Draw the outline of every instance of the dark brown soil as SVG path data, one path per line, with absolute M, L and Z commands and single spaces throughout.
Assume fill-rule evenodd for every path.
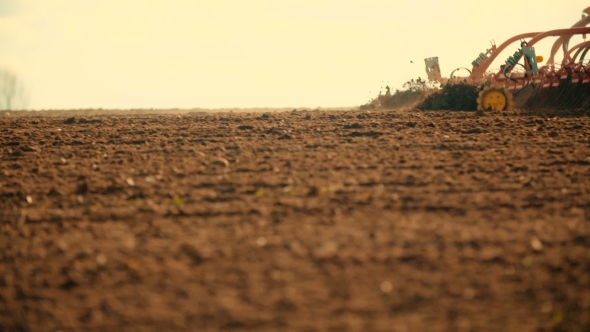
M 174 115 L 120 115 L 61 117 L 5 116 L 0 119 L 0 331 L 454 331 L 590 331 L 590 116 L 558 117 L 489 113 L 395 111 L 298 112 Z

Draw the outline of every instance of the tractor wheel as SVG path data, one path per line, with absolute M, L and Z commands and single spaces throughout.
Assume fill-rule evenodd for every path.
M 483 110 L 502 111 L 511 109 L 513 106 L 513 97 L 512 93 L 505 88 L 497 85 L 489 85 L 484 87 L 479 93 L 477 100 L 477 106 L 478 110 Z

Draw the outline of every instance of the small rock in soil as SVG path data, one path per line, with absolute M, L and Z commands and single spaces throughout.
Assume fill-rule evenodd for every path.
M 531 240 L 531 247 L 536 251 L 542 251 L 543 247 L 543 245 L 541 241 L 536 237 L 533 237 Z
M 227 159 L 223 158 L 219 158 L 214 160 L 210 163 L 210 165 L 215 166 L 225 167 L 229 167 L 229 162 Z
M 106 255 L 102 253 L 98 253 L 96 257 L 96 261 L 99 266 L 104 266 L 106 264 L 107 260 L 107 259 Z

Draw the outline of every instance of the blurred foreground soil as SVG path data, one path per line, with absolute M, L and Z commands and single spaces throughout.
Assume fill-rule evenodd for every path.
M 12 113 L 0 118 L 0 331 L 537 331 L 590 331 L 590 118 L 588 113 L 530 115 L 516 112 L 496 113 L 393 111 L 294 111 L 288 112 L 147 114 L 72 112 L 60 114 Z

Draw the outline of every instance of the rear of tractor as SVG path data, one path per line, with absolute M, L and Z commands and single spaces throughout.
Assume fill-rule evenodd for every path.
M 472 69 L 462 68 L 455 69 L 448 78 L 442 78 L 437 56 L 425 59 L 426 69 L 428 79 L 443 84 L 443 89 L 437 93 L 430 95 L 423 105 L 437 105 L 436 98 L 447 98 L 446 104 L 454 104 L 454 100 L 448 101 L 448 88 L 445 92 L 445 86 L 465 85 L 476 86 L 478 90 L 476 100 L 477 110 L 489 110 L 502 111 L 514 108 L 577 108 L 590 107 L 590 61 L 584 59 L 590 49 L 590 42 L 585 41 L 586 34 L 590 33 L 590 27 L 586 27 L 590 22 L 590 6 L 584 10 L 583 18 L 568 29 L 562 29 L 543 32 L 535 32 L 522 34 L 512 37 L 497 47 L 493 41 L 491 48 L 481 53 L 472 63 Z M 552 47 L 550 56 L 545 65 L 539 66 L 544 58 L 536 55 L 534 44 L 547 37 L 559 37 Z M 516 41 L 520 41 L 520 47 L 500 67 L 497 72 L 487 70 L 502 51 Z M 569 48 L 569 41 L 573 35 L 583 35 L 584 41 Z M 555 64 L 554 59 L 561 47 L 563 51 L 563 58 L 560 64 Z M 460 70 L 466 70 L 470 75 L 463 77 L 454 76 Z M 450 109 L 458 109 L 454 105 L 450 105 Z

